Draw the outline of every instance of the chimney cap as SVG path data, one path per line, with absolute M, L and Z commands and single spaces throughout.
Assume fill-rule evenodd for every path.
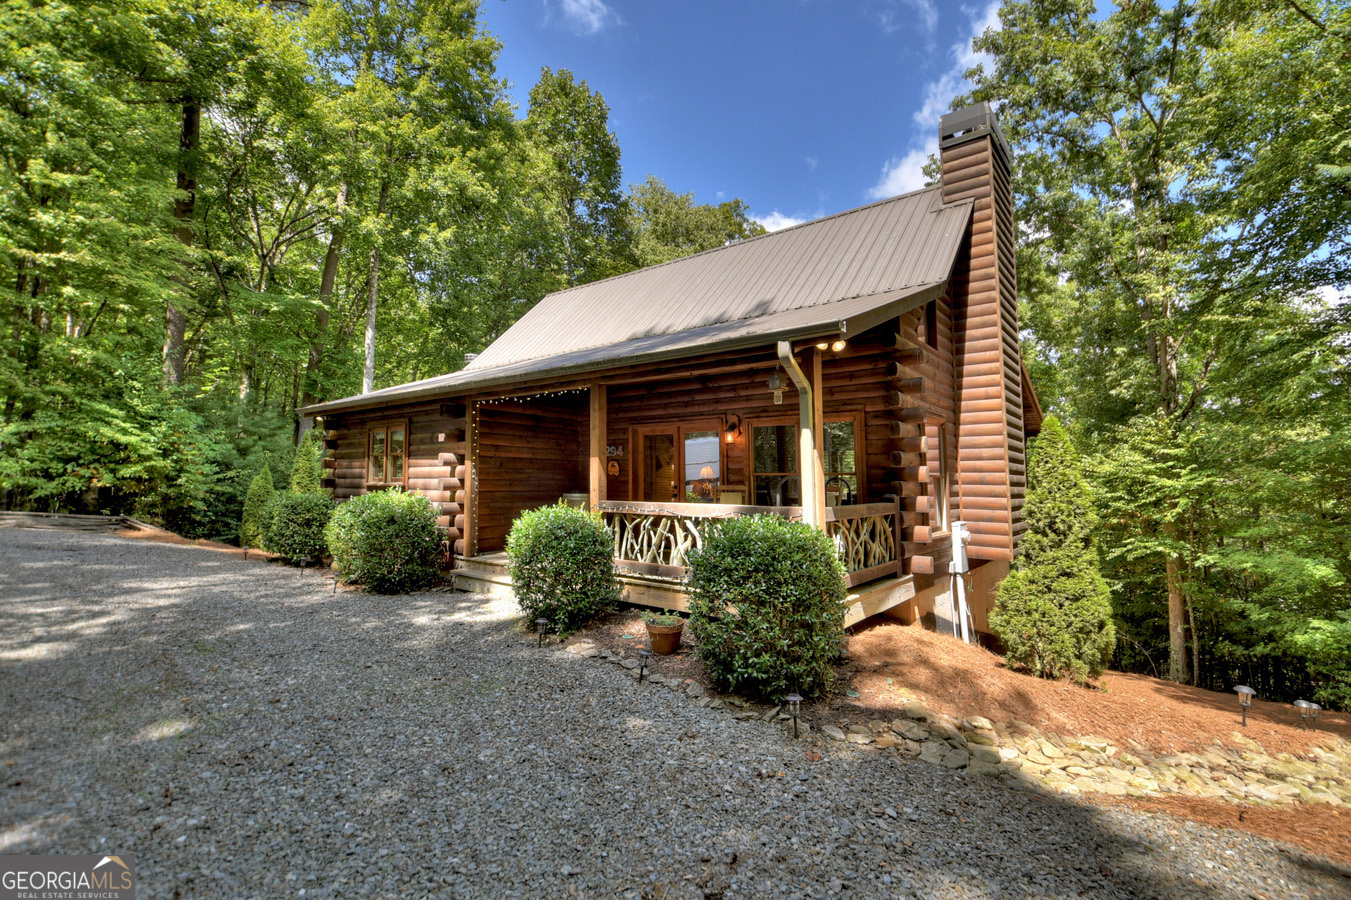
M 977 103 L 943 115 L 940 119 L 940 147 L 945 148 L 958 145 L 982 137 L 992 135 L 1005 154 L 1006 159 L 1012 159 L 1009 147 L 1000 129 L 994 111 L 987 100 Z

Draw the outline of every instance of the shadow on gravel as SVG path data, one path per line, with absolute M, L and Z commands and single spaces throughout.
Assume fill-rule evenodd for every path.
M 153 886 L 172 896 L 297 895 L 252 843 L 229 845 L 232 863 L 191 854 L 174 817 L 197 796 L 268 797 L 257 809 L 210 811 L 256 817 L 257 842 L 290 828 L 301 868 L 332 872 L 370 855 L 408 861 L 394 878 L 446 878 L 463 868 L 484 897 L 500 890 L 492 866 L 515 866 L 537 878 L 524 896 L 561 895 L 593 870 L 678 897 L 759 896 L 777 877 L 792 896 L 955 894 L 991 898 L 1039 896 L 1230 898 L 1236 890 L 1194 856 L 1185 862 L 1171 849 L 1192 826 L 1017 791 L 914 761 L 831 749 L 818 762 L 764 725 L 736 725 L 746 758 L 772 757 L 784 774 L 728 769 L 722 796 L 685 794 L 672 755 L 688 762 L 728 750 L 694 734 L 687 717 L 715 717 L 685 702 L 660 716 L 617 691 L 642 689 L 597 661 L 559 667 L 556 683 L 541 681 L 535 640 L 475 597 L 436 593 L 391 598 L 332 588 L 332 578 L 189 547 L 0 531 L 0 775 L 0 849 L 7 853 L 90 852 L 125 840 Z M 526 725 L 537 743 L 493 740 L 497 709 L 508 699 L 546 712 Z M 1344 870 L 1282 851 L 1291 876 L 1345 890 Z M 341 747 L 338 768 L 287 781 L 307 747 Z M 494 863 L 482 822 L 503 820 L 524 849 Z M 1256 840 L 1233 833 L 1210 844 L 1216 866 L 1242 861 Z M 412 773 L 373 796 L 356 796 L 355 775 L 399 768 Z M 678 825 L 696 823 L 705 848 L 668 845 Z M 631 723 L 603 741 L 573 726 L 597 721 Z M 543 808 L 514 812 L 512 796 L 542 785 Z M 212 878 L 210 866 L 256 880 L 232 893 Z M 501 663 L 490 673 L 462 666 L 463 658 L 491 650 Z M 383 881 L 369 888 L 308 896 L 398 895 Z M 577 680 L 589 683 L 622 713 L 605 712 Z M 806 785 L 812 806 L 796 806 L 789 782 Z M 668 852 L 675 869 L 655 875 L 648 866 Z M 451 837 L 432 837 L 438 807 Z M 601 861 L 601 842 L 628 841 Z M 396 713 L 411 706 L 419 712 L 415 726 Z M 770 818 L 800 821 L 790 832 Z

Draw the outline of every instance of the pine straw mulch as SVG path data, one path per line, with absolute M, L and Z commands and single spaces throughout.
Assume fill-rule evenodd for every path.
M 1236 697 L 1139 675 L 1107 672 L 1093 688 L 1045 680 L 1008 670 L 1000 656 L 984 648 L 915 627 L 884 620 L 862 624 L 851 634 L 836 689 L 824 700 L 805 706 L 803 718 L 817 727 L 824 724 L 846 725 L 899 718 L 905 701 L 920 700 L 929 709 L 958 719 L 979 714 L 997 723 L 1024 722 L 1065 737 L 1098 736 L 1129 750 L 1157 755 L 1203 751 L 1219 745 L 1236 750 L 1247 749 L 1239 737 L 1258 742 L 1271 756 L 1282 752 L 1306 758 L 1313 747 L 1329 744 L 1338 736 L 1351 740 L 1351 717 L 1345 713 L 1321 712 L 1316 731 L 1303 731 L 1293 706 L 1255 700 L 1242 730 Z M 1136 799 L 1086 795 L 1091 802 L 1128 807 L 1249 832 L 1288 843 L 1351 865 L 1351 811 L 1318 804 L 1268 808 L 1183 796 Z M 632 655 L 647 646 L 646 631 L 637 609 L 625 608 L 608 615 L 567 641 L 589 640 L 601 647 Z M 712 693 L 714 689 L 687 628 L 678 654 L 653 661 L 656 673 L 696 680 Z

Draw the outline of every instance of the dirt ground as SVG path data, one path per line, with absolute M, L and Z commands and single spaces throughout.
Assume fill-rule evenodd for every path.
M 1217 744 L 1233 749 L 1245 749 L 1236 737 L 1254 740 L 1272 755 L 1283 752 L 1301 756 L 1339 736 L 1351 739 L 1351 715 L 1322 711 L 1315 731 L 1305 731 L 1293 706 L 1256 699 L 1249 711 L 1247 729 L 1241 727 L 1237 697 L 1138 675 L 1108 672 L 1093 689 L 1036 678 L 1005 669 L 1002 658 L 986 649 L 920 628 L 882 621 L 856 630 L 850 637 L 837 688 L 826 700 L 804 706 L 804 719 L 817 727 L 898 718 L 905 701 L 918 699 L 930 709 L 957 718 L 979 714 L 999 724 L 1020 721 L 1063 736 L 1099 736 L 1124 747 L 1159 755 L 1202 751 Z M 1351 812 L 1320 805 L 1296 805 L 1280 809 L 1252 807 L 1199 798 L 1173 797 L 1139 800 L 1093 795 L 1092 801 L 1135 808 L 1286 841 L 1342 862 L 1351 862 Z M 608 616 L 569 641 L 589 640 L 615 651 L 632 653 L 647 646 L 646 630 L 637 610 L 625 609 Z M 687 628 L 677 654 L 654 661 L 656 672 L 694 679 L 710 690 L 714 689 Z

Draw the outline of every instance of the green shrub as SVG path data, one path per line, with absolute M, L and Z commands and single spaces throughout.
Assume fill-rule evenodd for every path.
M 530 619 L 545 618 L 552 629 L 561 632 L 574 630 L 613 606 L 618 598 L 619 588 L 613 565 L 613 538 L 598 514 L 560 504 L 524 512 L 513 524 L 507 542 L 514 594 Z
M 420 495 L 393 489 L 373 492 L 351 498 L 339 506 L 323 532 L 335 564 L 346 582 L 366 585 L 378 593 L 402 593 L 426 587 L 437 579 L 441 558 L 442 536 L 436 525 L 437 514 L 431 503 Z
M 325 493 L 321 485 L 319 450 L 316 441 L 305 439 L 297 450 L 291 472 L 290 491 L 294 493 L 312 494 Z
M 263 545 L 266 550 L 294 563 L 301 563 L 307 560 L 319 561 L 326 555 L 327 549 L 324 537 L 324 529 L 333 513 L 333 502 L 326 494 L 283 492 L 278 494 L 268 508 L 263 531 Z
M 254 477 L 249 486 L 245 499 L 239 532 L 240 546 L 245 547 L 259 547 L 262 543 L 262 530 L 264 518 L 275 496 L 271 471 L 265 463 L 262 471 Z
M 1068 677 L 1080 683 L 1100 675 L 1109 663 L 1115 640 L 1109 589 L 1102 575 L 1092 534 L 1097 522 L 1090 491 L 1083 475 L 1079 456 L 1059 421 L 1048 416 L 1031 452 L 1028 490 L 1024 511 L 1028 527 L 1015 568 L 997 589 L 997 604 L 990 617 L 991 628 L 1004 644 L 1007 665 L 1044 678 Z
M 831 684 L 843 634 L 844 600 L 847 595 L 846 574 L 831 540 L 819 529 L 768 514 L 723 520 L 710 529 L 702 547 L 691 553 L 688 587 L 690 626 L 698 642 L 698 651 L 718 686 L 777 702 L 793 691 L 805 697 L 819 697 Z

